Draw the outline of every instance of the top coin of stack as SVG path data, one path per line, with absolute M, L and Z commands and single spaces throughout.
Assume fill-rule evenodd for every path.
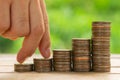
M 110 70 L 110 22 L 93 22 L 92 25 L 92 46 L 93 60 L 93 69 L 94 71 L 105 72 L 109 72 Z
M 91 67 L 90 58 L 90 39 L 85 39 L 77 38 L 73 38 L 72 41 L 72 47 L 73 51 L 72 54 L 73 58 L 72 56 L 73 60 L 73 70 L 78 72 L 81 71 L 90 71 L 90 65 Z
M 28 72 L 33 71 L 33 64 L 14 64 L 14 71 L 19 72 Z
M 52 71 L 52 59 L 36 59 L 35 57 L 34 62 L 34 70 L 37 72 L 48 72 Z
M 110 22 L 93 22 L 92 25 L 92 38 L 101 37 L 110 38 Z
M 71 71 L 71 50 L 63 49 L 59 50 L 61 49 L 55 49 L 57 50 L 53 50 L 53 58 L 54 70 L 60 72 L 64 72 Z

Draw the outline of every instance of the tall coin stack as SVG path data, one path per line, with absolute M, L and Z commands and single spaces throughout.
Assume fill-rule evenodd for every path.
M 53 50 L 53 61 L 54 71 L 62 72 L 66 72 L 71 71 L 71 50 L 61 50 L 57 49 L 59 50 Z
M 51 72 L 52 70 L 52 59 L 34 59 L 34 70 L 37 72 Z
M 91 67 L 90 51 L 90 39 L 85 39 L 77 38 L 73 38 L 72 41 L 72 48 L 73 50 L 72 54 L 73 58 L 72 56 L 73 60 L 73 70 L 77 72 L 86 72 L 90 71 Z
M 110 70 L 110 22 L 93 22 L 92 25 L 92 46 L 93 60 L 93 71 L 100 72 L 109 72 Z

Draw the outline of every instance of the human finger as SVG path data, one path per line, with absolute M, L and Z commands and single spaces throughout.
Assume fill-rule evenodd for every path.
M 42 26 L 44 26 L 43 22 L 43 18 L 39 2 L 39 0 L 31 0 L 30 5 L 30 20 L 31 30 L 30 35 L 25 37 L 23 44 L 23 45 L 17 56 L 17 60 L 19 63 L 23 63 L 25 59 L 31 56 L 35 51 L 39 44 L 42 37 L 44 33 L 44 27 Z
M 39 0 L 40 2 L 41 7 L 43 15 L 44 22 L 45 32 L 43 35 L 43 37 L 40 42 L 39 45 L 39 49 L 43 57 L 48 58 L 50 57 L 50 47 L 51 43 L 50 42 L 50 38 L 49 25 L 47 12 L 45 2 L 44 0 Z

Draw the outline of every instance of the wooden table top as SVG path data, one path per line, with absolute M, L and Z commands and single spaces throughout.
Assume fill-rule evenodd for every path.
M 120 55 L 112 55 L 111 58 L 111 72 L 104 73 L 102 72 L 98 73 L 100 72 L 56 72 L 42 73 L 32 72 L 20 73 L 14 72 L 14 66 L 13 66 L 16 62 L 17 64 L 16 59 L 16 55 L 11 55 L 5 54 L 7 55 L 0 54 L 0 80 L 120 80 Z M 31 63 L 34 56 L 34 58 L 37 57 L 41 57 L 37 55 L 33 55 L 32 57 L 28 59 L 25 63 Z

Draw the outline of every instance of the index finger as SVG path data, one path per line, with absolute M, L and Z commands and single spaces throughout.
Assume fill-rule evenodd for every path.
M 39 2 L 39 0 L 31 0 L 30 7 L 30 26 L 31 24 L 30 28 L 31 26 L 31 31 L 29 36 L 26 36 L 24 40 L 23 45 L 17 56 L 17 61 L 21 63 L 28 57 L 30 57 L 35 51 L 38 46 L 41 39 L 43 35 L 44 31 L 44 27 L 42 26 L 44 26 L 43 22 L 43 18 Z

